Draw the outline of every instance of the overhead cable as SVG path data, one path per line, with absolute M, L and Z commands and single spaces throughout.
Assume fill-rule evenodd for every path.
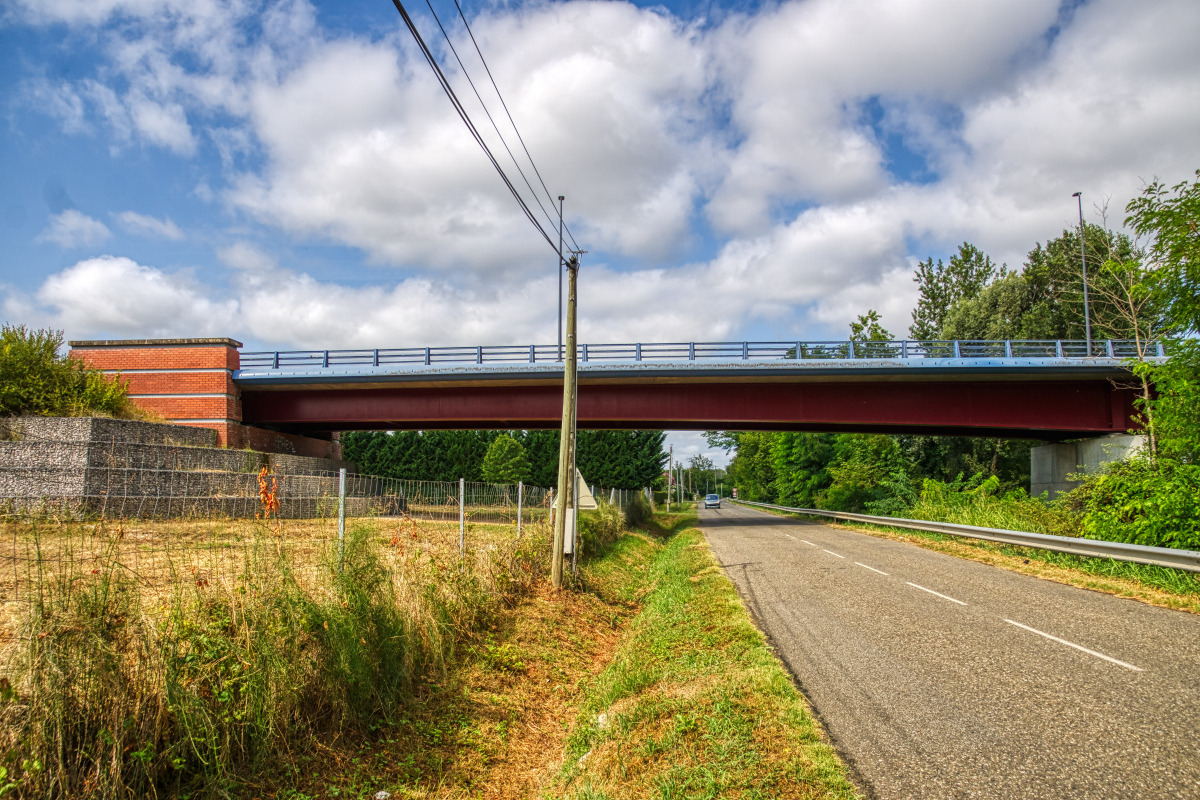
M 543 228 L 499 164 L 467 113 L 433 55 L 421 36 L 415 24 L 400 0 L 392 0 L 438 81 L 460 117 L 473 137 L 483 150 L 526 216 L 555 252 L 559 254 L 559 248 Z
M 492 126 L 518 172 L 533 196 L 536 202 L 553 229 L 554 220 L 542 204 L 538 196 L 513 153 L 482 98 L 469 73 L 462 61 L 453 43 L 430 1 L 426 0 L 427 5 L 463 74 L 475 94 Z M 536 165 L 532 166 L 536 173 Z M 517 131 L 518 139 L 521 135 Z M 531 158 L 529 163 L 533 163 Z M 485 62 L 485 71 L 487 67 Z
M 471 28 L 465 16 L 459 0 L 454 0 L 455 5 L 462 20 L 465 28 L 483 65 L 491 83 L 504 110 L 531 165 L 548 200 L 553 208 L 554 200 L 543 179 L 523 139 L 492 74 L 483 55 Z M 570 239 L 574 249 L 579 250 L 578 244 L 574 239 L 569 229 L 564 222 L 564 228 L 567 235 Z M 464 66 L 464 74 L 467 73 Z M 539 206 L 542 205 L 538 200 Z M 473 82 L 471 87 L 474 88 Z M 459 62 L 461 67 L 461 59 Z

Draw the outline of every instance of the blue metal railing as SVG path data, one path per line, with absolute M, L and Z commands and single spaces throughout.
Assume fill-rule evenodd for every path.
M 623 361 L 727 361 L 907 359 L 963 359 L 1084 358 L 1089 356 L 1087 342 L 1076 340 L 997 341 L 969 340 L 938 341 L 901 340 L 880 342 L 822 341 L 759 342 L 710 342 L 582 344 L 577 351 L 580 363 Z M 561 360 L 558 345 L 500 345 L 478 346 L 342 350 L 313 350 L 245 352 L 240 355 L 241 368 L 292 369 L 320 369 L 349 366 L 432 365 L 449 364 L 548 364 Z M 1139 357 L 1137 344 L 1130 340 L 1093 341 L 1090 356 L 1096 358 L 1122 359 Z M 1142 343 L 1141 357 L 1164 357 L 1163 343 Z

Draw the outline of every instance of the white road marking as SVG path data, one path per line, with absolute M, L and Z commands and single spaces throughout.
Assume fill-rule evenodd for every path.
M 878 573 L 886 576 L 890 574 L 882 571 L 864 564 L 860 562 L 854 562 L 856 565 L 861 566 L 867 569 Z
M 785 533 L 784 535 L 788 538 L 794 540 L 792 541 L 796 541 L 796 538 L 790 535 Z
M 826 549 L 823 549 L 823 551 L 839 558 L 846 558 L 843 556 L 833 552 Z
M 809 541 L 805 540 L 798 540 L 808 545 L 816 547 L 817 545 Z
M 913 587 L 958 604 L 963 605 L 967 605 L 965 602 L 958 600 L 932 590 L 911 582 L 905 582 L 909 585 Z
M 1088 654 L 1134 671 L 1145 671 L 1144 669 L 1118 660 L 1105 655 L 1043 632 L 1009 619 L 1003 619 L 1008 623 L 1056 642 L 1076 649 Z

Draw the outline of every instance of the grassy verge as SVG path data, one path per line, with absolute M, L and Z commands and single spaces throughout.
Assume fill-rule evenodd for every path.
M 568 741 L 562 778 L 565 795 L 576 798 L 709 797 L 773 798 L 857 797 L 834 750 L 827 744 L 806 703 L 758 631 L 697 530 L 693 528 L 694 514 L 658 516 L 667 536 L 647 576 L 650 587 L 608 667 L 586 685 L 579 714 Z M 612 567 L 602 561 L 587 579 Z
M 1138 600 L 1153 605 L 1200 614 L 1200 576 L 1183 570 L 1097 558 L 1090 558 L 1037 549 L 955 537 L 938 533 L 915 531 L 861 523 L 844 523 L 787 512 L 759 508 L 769 513 L 795 518 L 909 543 L 932 550 L 985 563 L 1002 568 L 1078 587 Z
M 555 592 L 542 583 L 497 613 L 461 650 L 442 678 L 427 682 L 401 711 L 363 736 L 323 740 L 318 749 L 303 757 L 304 769 L 261 784 L 253 795 L 265 798 L 370 797 L 382 789 L 396 800 L 477 797 L 520 798 L 745 797 L 855 797 L 842 766 L 822 736 L 804 701 L 765 644 L 693 525 L 695 514 L 658 514 L 641 529 L 597 545 L 569 591 Z
M 3 680 L 0 684 L 0 793 L 49 797 L 188 797 L 258 795 L 258 785 L 295 781 L 336 744 L 400 724 L 443 679 L 463 648 L 476 641 L 503 609 L 531 593 L 547 568 L 547 527 L 528 525 L 522 538 L 506 526 L 474 526 L 466 553 L 459 555 L 456 525 L 365 519 L 350 521 L 343 549 L 314 524 L 194 523 L 10 525 L 3 528 L 0 549 L 12 562 L 0 577 Z

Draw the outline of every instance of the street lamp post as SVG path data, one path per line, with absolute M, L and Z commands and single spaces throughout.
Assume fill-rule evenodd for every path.
M 1072 196 L 1078 199 L 1080 225 L 1081 257 L 1083 280 L 1083 293 L 1085 324 L 1085 334 L 1088 358 L 1092 355 L 1092 341 L 1088 295 L 1088 281 L 1086 259 L 1084 221 L 1082 211 L 1082 201 L 1081 192 L 1075 192 Z

